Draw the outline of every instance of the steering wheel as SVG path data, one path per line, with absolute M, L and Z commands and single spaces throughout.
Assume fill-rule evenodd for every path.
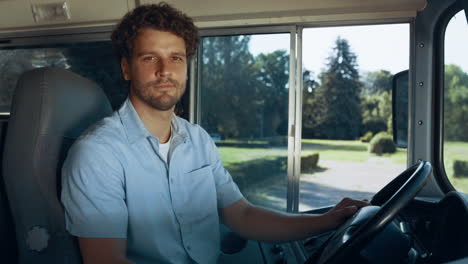
M 426 161 L 420 161 L 404 171 L 377 193 L 375 195 L 371 201 L 371 206 L 363 207 L 353 216 L 337 229 L 328 241 L 318 260 L 317 264 L 329 264 L 348 263 L 350 257 L 363 249 L 366 244 L 392 220 L 401 209 L 413 199 L 426 182 L 432 170 L 431 164 Z

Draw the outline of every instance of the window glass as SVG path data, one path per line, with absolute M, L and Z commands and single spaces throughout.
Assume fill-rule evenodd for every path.
M 357 199 L 369 199 L 379 190 L 406 168 L 407 154 L 405 149 L 396 148 L 392 140 L 392 97 L 391 84 L 393 75 L 409 68 L 409 24 L 384 25 L 316 28 L 303 29 L 303 78 L 304 82 L 303 93 L 302 142 L 299 210 L 303 211 L 335 204 L 345 196 Z
M 47 47 L 20 47 L 0 49 L 0 112 L 9 113 L 13 92 L 16 86 L 16 82 L 21 74 L 26 71 L 34 68 L 47 67 L 54 67 L 63 68 L 81 75 L 94 81 L 102 87 L 109 98 L 113 107 L 118 107 L 126 97 L 127 91 L 126 85 L 122 80 L 120 70 L 120 66 L 114 54 L 110 41 L 103 41 L 49 46 Z
M 468 192 L 468 56 L 466 50 L 468 43 L 468 28 L 466 18 L 464 12 L 460 10 L 450 21 L 446 29 L 445 42 L 445 65 L 444 88 L 444 130 L 443 159 L 446 173 L 454 187 L 459 191 Z
M 289 52 L 289 34 L 269 34 L 265 35 L 245 35 L 202 38 L 202 56 L 199 63 L 199 94 L 198 117 L 199 123 L 211 136 L 217 145 L 224 165 L 247 199 L 255 204 L 283 210 L 286 208 L 287 172 L 287 140 L 288 110 Z

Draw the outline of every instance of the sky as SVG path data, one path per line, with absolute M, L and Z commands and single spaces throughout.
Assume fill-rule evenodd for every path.
M 303 62 L 304 68 L 318 74 L 325 67 L 326 59 L 330 53 L 338 36 L 347 39 L 353 52 L 357 55 L 357 59 L 358 69 L 362 72 L 370 71 L 387 70 L 394 74 L 407 69 L 409 64 L 409 32 L 410 28 L 409 24 L 391 24 L 387 25 L 356 26 L 338 27 L 306 28 L 303 32 Z M 463 13 L 459 12 L 450 22 L 446 32 L 446 38 L 445 42 L 446 48 L 445 60 L 446 64 L 456 64 L 462 67 L 465 72 L 468 72 L 468 54 L 465 47 L 468 47 L 468 38 L 467 23 Z M 250 44 L 250 51 L 255 55 L 262 53 L 269 53 L 278 49 L 289 50 L 289 34 L 272 34 L 270 35 L 260 35 L 252 36 Z

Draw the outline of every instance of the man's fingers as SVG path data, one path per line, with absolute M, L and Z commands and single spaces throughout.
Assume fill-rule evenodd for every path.
M 355 200 L 355 204 L 353 204 L 359 207 L 359 208 L 367 206 L 371 205 L 370 204 L 367 200 L 359 201 L 361 200 Z
M 344 215 L 346 217 L 353 215 L 359 208 L 357 206 L 353 205 L 346 207 L 343 209 Z
M 342 219 L 347 218 L 355 213 L 356 213 L 357 209 L 358 210 L 360 209 L 356 206 L 354 205 L 350 205 L 352 206 L 349 206 L 334 210 L 335 211 L 331 214 L 334 214 L 338 219 Z
M 358 208 L 364 207 L 370 205 L 370 203 L 366 200 L 356 200 L 349 198 L 343 198 L 337 205 L 337 207 L 342 208 L 351 206 L 355 206 Z

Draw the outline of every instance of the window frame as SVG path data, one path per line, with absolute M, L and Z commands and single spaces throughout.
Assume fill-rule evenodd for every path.
M 408 164 L 412 164 L 420 160 L 425 160 L 433 163 L 433 172 L 424 188 L 419 192 L 418 197 L 426 197 L 441 198 L 448 192 L 453 190 L 453 186 L 450 183 L 445 173 L 441 168 L 440 150 L 441 135 L 439 129 L 441 128 L 440 117 L 440 101 L 435 97 L 440 94 L 443 69 L 440 64 L 443 50 L 441 47 L 443 40 L 441 32 L 444 30 L 442 22 L 447 18 L 448 11 L 456 5 L 458 0 L 447 0 L 445 1 L 429 1 L 424 9 L 419 11 L 415 19 L 411 34 L 412 38 L 411 45 L 412 52 L 409 75 L 409 101 L 410 105 L 409 112 L 409 122 L 408 151 L 409 155 Z
M 409 41 L 408 45 L 409 53 L 408 62 L 409 82 L 410 88 L 411 86 L 411 79 L 412 71 L 414 67 L 413 60 L 414 62 L 414 50 L 411 44 L 415 42 L 414 41 L 415 24 L 414 19 L 399 19 L 395 20 L 388 20 L 366 21 L 354 21 L 346 23 L 316 24 L 304 24 L 300 27 L 301 31 L 305 29 L 314 28 L 324 28 L 343 27 L 366 26 L 393 25 L 391 24 L 404 24 L 408 25 L 409 29 L 408 33 L 409 35 Z M 300 176 L 301 172 L 300 168 L 301 154 L 301 145 L 297 145 L 299 146 L 299 154 L 295 157 L 299 162 L 299 167 L 297 170 L 297 177 L 300 184 Z M 406 167 L 410 167 L 412 164 L 410 161 L 410 148 L 407 147 L 407 151 L 406 160 L 407 162 Z M 299 96 L 301 97 L 300 102 L 300 118 L 302 118 L 302 113 L 303 109 L 302 100 L 303 93 L 301 92 Z M 410 141 L 410 130 L 412 126 L 410 120 L 408 120 L 408 146 Z M 409 102 L 411 102 L 411 88 L 409 89 Z M 298 194 L 300 197 L 300 189 L 298 184 L 297 189 Z M 302 138 L 301 132 L 298 136 L 300 141 Z M 301 76 L 299 77 L 302 81 L 302 67 L 301 68 Z M 318 209 L 314 209 L 314 211 L 321 210 L 325 208 L 320 208 Z M 392 99 L 392 108 L 393 106 L 393 96 Z M 302 123 L 300 128 L 302 131 Z M 301 83 L 301 87 L 303 87 L 302 82 Z M 298 204 L 300 200 L 298 197 Z
M 301 156 L 302 124 L 302 113 L 303 109 L 302 100 L 302 66 L 302 35 L 303 29 L 308 28 L 340 27 L 345 26 L 378 25 L 397 24 L 406 23 L 410 26 L 410 59 L 410 76 L 411 74 L 411 63 L 413 55 L 413 51 L 411 47 L 411 43 L 413 43 L 414 21 L 406 19 L 398 19 L 400 20 L 356 21 L 340 22 L 327 24 L 319 23 L 308 23 L 289 26 L 279 26 L 245 27 L 206 29 L 200 29 L 200 38 L 216 36 L 228 36 L 250 34 L 264 34 L 287 33 L 291 33 L 290 44 L 290 76 L 289 85 L 295 89 L 290 89 L 289 101 L 288 140 L 288 156 L 287 175 L 288 179 L 287 194 L 287 212 L 299 212 L 299 202 L 300 196 L 299 189 L 301 170 Z M 191 78 L 192 82 L 190 86 L 190 121 L 194 123 L 199 123 L 200 112 L 200 98 L 199 83 L 200 77 L 197 71 L 200 67 L 202 51 L 202 47 L 200 46 L 194 59 L 192 62 L 195 67 L 191 67 L 190 75 L 196 78 Z M 409 165 L 409 157 L 410 151 L 408 151 L 407 158 Z
M 301 91 L 298 91 L 297 87 L 301 87 L 302 79 L 297 72 L 302 72 L 297 70 L 301 64 L 300 58 L 302 41 L 298 41 L 299 36 L 302 32 L 297 26 L 284 26 L 247 27 L 233 28 L 209 29 L 200 29 L 200 40 L 204 37 L 226 36 L 247 35 L 274 34 L 290 34 L 289 64 L 289 80 L 288 109 L 288 130 L 287 134 L 288 140 L 287 150 L 288 155 L 287 160 L 287 169 L 286 212 L 298 212 L 299 198 L 299 178 L 300 172 L 295 171 L 300 168 L 300 157 L 299 164 L 295 163 L 295 156 L 300 155 L 300 144 L 299 147 L 299 154 L 297 154 L 297 141 L 301 142 L 296 135 L 301 132 L 297 128 L 297 121 L 298 112 L 297 101 L 301 99 Z M 190 121 L 196 123 L 200 123 L 200 88 L 201 73 L 197 70 L 201 68 L 202 45 L 203 41 L 200 41 L 200 45 L 197 51 L 197 57 L 192 63 L 198 67 L 193 66 L 189 76 L 197 76 L 193 80 L 190 87 L 190 94 L 193 94 L 190 104 L 191 110 Z
M 459 1 L 456 1 L 448 7 L 437 22 L 435 34 L 435 65 L 434 69 L 435 75 L 435 85 L 434 92 L 436 100 L 435 99 L 434 115 L 435 119 L 434 132 L 434 137 L 435 141 L 434 147 L 435 179 L 444 192 L 456 191 L 448 176 L 445 168 L 446 164 L 444 162 L 444 132 L 445 122 L 444 118 L 445 82 L 445 36 L 446 30 L 452 18 L 459 12 L 464 10 L 463 7 Z

